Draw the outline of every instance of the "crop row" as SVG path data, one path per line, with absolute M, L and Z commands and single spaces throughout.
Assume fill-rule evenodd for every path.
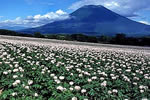
M 145 55 L 140 52 L 140 53 L 125 52 L 124 50 L 107 50 L 107 48 L 103 49 L 94 49 L 87 47 L 82 48 L 78 46 L 75 47 L 71 46 L 58 46 L 50 45 L 48 46 L 36 45 L 28 43 L 18 43 L 0 42 L 0 91 L 0 99 L 2 100 L 6 99 L 15 100 L 69 100 L 103 100 L 137 100 L 141 99 L 146 100 L 150 99 L 150 56 Z

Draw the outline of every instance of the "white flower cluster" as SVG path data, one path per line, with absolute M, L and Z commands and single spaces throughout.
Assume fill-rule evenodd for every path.
M 66 91 L 66 88 L 62 87 L 63 86 L 59 86 L 55 89 L 62 91 Z
M 22 82 L 20 80 L 16 80 L 13 84 L 13 86 L 16 86 Z
M 14 86 L 16 90 L 20 86 L 27 91 L 32 91 L 32 96 L 37 97 L 41 94 L 34 91 L 32 87 L 34 85 L 40 88 L 40 85 L 43 84 L 46 86 L 52 85 L 58 91 L 64 93 L 64 91 L 67 91 L 85 96 L 89 96 L 90 86 L 97 89 L 106 88 L 107 92 L 115 97 L 119 91 L 120 93 L 124 87 L 120 91 L 116 86 L 114 89 L 114 85 L 120 82 L 121 84 L 124 83 L 130 87 L 134 85 L 139 93 L 143 94 L 149 92 L 149 86 L 144 84 L 147 84 L 150 79 L 150 54 L 148 49 L 143 50 L 137 47 L 128 47 L 116 46 L 104 45 L 96 46 L 93 44 L 88 45 L 80 44 L 72 44 L 68 45 L 68 42 L 60 42 L 56 41 L 48 42 L 44 42 L 47 40 L 42 40 L 40 42 L 35 39 L 27 41 L 22 40 L 8 39 L 0 39 L 0 57 L 2 61 L 0 61 L 0 65 L 4 64 L 9 67 L 2 69 L 2 79 L 10 77 L 10 84 Z M 15 57 L 10 54 L 8 49 L 3 45 L 7 45 L 16 55 Z M 72 100 L 78 100 L 77 94 L 72 97 Z M 20 93 L 14 92 L 10 95 L 16 96 Z M 22 65 L 22 60 L 26 64 Z M 96 92 L 95 95 L 99 95 Z M 26 53 L 22 52 L 25 50 Z M 89 97 L 90 100 L 92 97 Z

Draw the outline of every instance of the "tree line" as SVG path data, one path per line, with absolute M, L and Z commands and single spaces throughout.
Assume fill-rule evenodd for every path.
M 119 33 L 112 37 L 110 36 L 100 35 L 102 36 L 90 36 L 82 34 L 41 34 L 40 32 L 36 32 L 33 34 L 26 34 L 13 31 L 0 29 L 0 35 L 5 35 L 16 36 L 31 37 L 41 38 L 54 39 L 62 40 L 75 41 L 85 42 L 98 43 L 112 44 L 127 45 L 145 46 L 150 46 L 150 36 L 142 37 L 128 37 L 124 34 L 123 33 Z
M 102 35 L 100 36 L 90 36 L 82 34 L 70 34 L 72 35 L 64 34 L 51 34 L 43 35 L 39 33 L 36 33 L 35 32 L 34 37 L 41 38 L 55 39 L 62 40 L 77 41 L 84 42 L 99 43 L 112 44 L 127 45 L 145 46 L 150 46 L 150 36 L 142 37 L 127 37 L 125 34 L 121 33 L 116 34 L 114 37 Z

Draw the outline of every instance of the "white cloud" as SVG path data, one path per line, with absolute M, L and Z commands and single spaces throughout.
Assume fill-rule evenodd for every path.
M 39 14 L 34 16 L 27 16 L 27 18 L 23 19 L 22 19 L 19 17 L 15 18 L 17 19 L 12 20 L 8 20 L 0 21 L 0 26 L 9 26 L 7 25 L 12 26 L 16 26 L 31 27 L 35 27 L 47 24 L 48 23 L 55 22 L 53 21 L 63 20 L 69 18 L 69 14 L 68 14 L 60 9 L 60 10 L 55 11 L 57 12 L 50 12 L 46 14 L 42 15 Z
M 150 25 L 150 23 L 146 21 L 138 21 L 141 23 L 148 25 Z
M 145 9 L 150 9 L 149 3 L 150 5 L 150 0 L 81 0 L 79 1 L 74 3 L 68 8 L 71 9 L 75 10 L 85 5 L 102 5 L 115 12 L 119 14 L 123 15 L 127 17 L 130 17 L 137 16 L 137 12 Z
M 22 23 L 22 19 L 19 17 L 15 18 L 17 19 L 12 20 L 8 20 L 0 21 L 0 26 L 10 26 L 14 25 L 14 26 L 18 25 Z
M 68 14 L 60 9 L 56 11 L 56 14 L 61 15 Z

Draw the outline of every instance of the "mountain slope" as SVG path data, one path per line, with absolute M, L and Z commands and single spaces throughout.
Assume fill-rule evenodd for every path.
M 139 36 L 146 35 L 150 35 L 150 26 L 148 25 L 147 25 L 133 21 L 127 18 L 113 12 L 102 6 L 101 6 L 87 5 L 89 6 L 84 6 L 80 8 L 74 12 L 70 14 L 70 18 L 65 20 L 53 22 L 40 27 L 28 29 L 22 30 L 22 32 L 29 33 L 37 32 L 46 33 L 70 33 L 68 34 L 75 33 L 83 33 L 87 35 L 99 35 L 104 34 L 109 35 L 113 35 L 117 33 L 125 33 L 129 36 L 135 36 L 135 35 Z

